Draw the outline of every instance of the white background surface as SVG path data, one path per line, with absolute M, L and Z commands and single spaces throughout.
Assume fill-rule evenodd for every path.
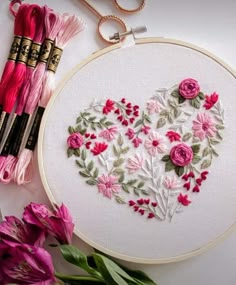
M 219 1 L 207 0 L 192 1 L 180 0 L 177 2 L 173 0 L 166 1 L 152 0 L 147 0 L 147 5 L 144 11 L 140 14 L 128 16 L 118 13 L 112 4 L 112 1 L 106 0 L 94 1 L 97 7 L 106 14 L 115 13 L 125 19 L 129 26 L 133 27 L 144 24 L 147 24 L 148 32 L 144 36 L 160 36 L 178 39 L 193 43 L 210 51 L 222 59 L 231 66 L 236 69 L 236 39 L 235 35 L 236 27 L 236 19 L 235 15 L 236 7 L 236 2 L 232 0 Z M 235 268 L 236 260 L 236 233 L 234 233 L 222 243 L 215 248 L 200 256 L 181 262 L 175 264 L 146 266 L 138 265 L 133 265 L 145 271 L 160 285 L 205 285 L 210 284 L 219 285 L 223 284 L 228 285 L 235 284 L 236 276 Z M 65 74 L 76 64 L 96 50 L 105 46 L 101 41 L 96 39 L 95 28 L 96 30 L 96 18 L 79 3 L 79 0 L 35 0 L 34 3 L 41 4 L 46 4 L 57 11 L 75 13 L 84 19 L 86 23 L 86 30 L 74 39 L 64 51 L 62 60 L 56 76 L 58 82 L 62 79 Z M 8 214 L 13 214 L 20 215 L 25 205 L 30 201 L 41 202 L 47 202 L 46 196 L 40 182 L 36 168 L 33 182 L 25 187 L 18 187 L 14 185 L 0 186 L 0 207 L 4 215 Z M 13 25 L 13 20 L 7 9 L 9 1 L 2 0 L 0 6 L 0 43 L 0 70 L 2 70 L 7 57 L 12 37 Z

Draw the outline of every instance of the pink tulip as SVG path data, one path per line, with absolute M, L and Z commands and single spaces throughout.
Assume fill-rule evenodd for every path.
M 60 244 L 69 244 L 71 243 L 74 226 L 73 221 L 72 223 L 72 218 L 68 210 L 63 204 L 59 207 L 56 206 L 56 210 L 54 211 L 49 210 L 47 206 L 42 204 L 30 203 L 25 209 L 23 216 L 24 221 L 30 224 L 35 225 L 43 229 L 46 229 L 48 233 L 49 233 L 57 239 Z
M 12 283 L 21 285 L 25 284 L 44 285 L 49 285 L 53 284 L 56 280 L 54 276 L 54 269 L 51 256 L 47 251 L 42 248 L 38 247 L 31 246 L 23 244 L 15 247 L 9 247 L 1 245 L 0 250 L 0 266 L 1 270 L 0 277 L 1 284 L 5 284 Z
M 38 246 L 42 246 L 45 240 L 45 232 L 42 230 L 32 225 L 28 224 L 22 223 L 22 221 L 17 218 L 13 216 L 7 216 L 4 221 L 0 224 L 0 239 L 6 244 L 11 245 L 9 246 L 14 246 L 18 244 L 26 243 L 32 245 Z

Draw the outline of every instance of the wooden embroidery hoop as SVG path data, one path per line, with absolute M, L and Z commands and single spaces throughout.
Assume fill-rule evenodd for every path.
M 47 119 L 51 109 L 57 97 L 69 80 L 79 71 L 84 67 L 94 60 L 100 57 L 104 56 L 108 53 L 117 49 L 121 48 L 122 44 L 117 44 L 103 49 L 93 54 L 83 61 L 73 69 L 69 72 L 62 82 L 58 86 L 56 91 L 49 103 L 44 115 L 41 125 L 39 134 L 38 147 L 38 156 L 39 170 L 43 185 L 51 203 L 58 203 L 53 194 L 48 183 L 46 176 L 43 155 L 44 149 L 43 149 L 45 129 L 47 125 Z M 221 241 L 225 239 L 236 227 L 236 223 L 234 222 L 225 231 L 213 239 L 202 246 L 193 250 L 177 256 L 173 256 L 161 258 L 154 258 L 150 259 L 131 256 L 119 253 L 103 246 L 95 242 L 82 233 L 77 227 L 74 232 L 79 238 L 80 238 L 91 246 L 107 254 L 120 259 L 132 262 L 140 263 L 145 264 L 160 264 L 174 262 L 183 260 L 197 255 L 204 252 L 212 247 L 216 245 Z M 226 64 L 221 60 L 209 52 L 194 45 L 180 41 L 176 40 L 160 38 L 144 38 L 142 39 L 136 39 L 135 42 L 137 45 L 150 44 L 150 43 L 175 45 L 196 51 L 207 57 L 208 57 L 221 66 L 226 71 L 236 79 L 236 73 Z

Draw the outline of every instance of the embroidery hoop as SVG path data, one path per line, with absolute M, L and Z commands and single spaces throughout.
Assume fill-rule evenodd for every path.
M 200 247 L 197 247 L 191 250 L 178 255 L 161 257 L 155 258 L 146 258 L 128 255 L 116 251 L 94 241 L 78 229 L 80 224 L 78 216 L 78 228 L 75 229 L 75 234 L 91 246 L 112 256 L 128 261 L 140 263 L 153 264 L 167 263 L 179 261 L 192 257 L 204 252 L 217 244 L 228 236 L 236 227 L 235 221 L 222 232 L 211 239 Z M 44 141 L 45 129 L 47 126 L 47 120 L 55 101 L 59 96 L 63 89 L 73 76 L 79 72 L 90 63 L 100 57 L 106 56 L 106 54 L 121 48 L 122 44 L 116 44 L 116 45 L 108 47 L 93 54 L 71 70 L 65 78 L 59 85 L 46 110 L 42 122 L 39 135 L 38 152 L 39 172 L 46 192 L 52 204 L 53 203 L 58 203 L 58 201 L 55 197 L 47 180 L 44 163 Z M 160 44 L 168 45 L 183 48 L 199 53 L 199 55 L 207 58 L 219 65 L 228 75 L 232 76 L 235 80 L 236 76 L 235 72 L 218 58 L 207 51 L 188 43 L 170 39 L 158 38 L 146 38 L 135 40 L 137 45 Z M 95 200 L 97 195 L 95 192 L 94 194 Z M 184 223 L 184 217 L 182 217 L 183 221 Z M 162 87 L 161 85 L 156 87 Z M 95 189 L 91 189 L 92 192 Z M 156 225 L 158 226 L 158 221 Z M 148 99 L 149 95 L 147 95 Z

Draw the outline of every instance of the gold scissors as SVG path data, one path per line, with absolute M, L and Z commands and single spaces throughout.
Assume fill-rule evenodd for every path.
M 127 27 L 124 21 L 118 17 L 114 15 L 103 15 L 92 5 L 90 4 L 88 0 L 81 0 L 86 7 L 96 15 L 99 19 L 97 27 L 97 31 L 100 38 L 107 43 L 112 44 L 116 43 L 120 41 L 120 39 L 113 39 L 105 37 L 102 32 L 101 28 L 104 23 L 108 21 L 112 21 L 117 23 L 121 28 L 124 33 L 128 31 Z M 146 0 L 141 0 L 140 4 L 137 8 L 133 9 L 127 9 L 120 5 L 118 1 L 119 0 L 113 0 L 114 3 L 117 8 L 122 12 L 130 14 L 138 12 L 144 8 Z

